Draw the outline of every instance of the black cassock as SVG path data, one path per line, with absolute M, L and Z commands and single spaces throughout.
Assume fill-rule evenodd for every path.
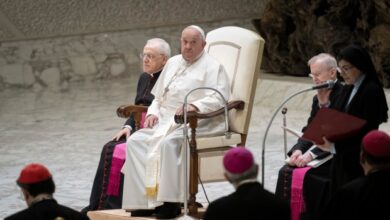
M 98 167 L 95 176 L 90 197 L 90 204 L 81 211 L 84 213 L 91 210 L 112 209 L 120 209 L 122 205 L 123 179 L 123 174 L 117 174 L 120 175 L 119 187 L 117 195 L 107 195 L 107 189 L 109 184 L 109 180 L 114 150 L 117 145 L 121 144 L 126 142 L 126 138 L 122 137 L 120 140 L 116 141 L 112 140 L 105 144 L 102 150 L 101 155 Z M 137 92 L 135 100 L 135 105 L 140 105 L 149 106 L 155 97 L 150 93 L 157 80 L 161 72 L 160 70 L 159 72 L 152 74 L 142 73 L 139 78 L 137 86 Z M 134 119 L 131 115 L 124 125 L 130 125 L 135 131 L 135 124 Z
M 305 203 L 305 212 L 301 213 L 301 220 L 310 219 L 318 219 L 320 211 L 324 206 L 329 198 L 328 196 L 330 188 L 330 186 L 332 159 L 316 168 L 312 168 L 307 171 L 304 178 L 303 187 L 302 191 Z M 291 191 L 292 173 L 295 168 L 285 164 L 279 171 L 279 173 L 275 193 L 278 197 L 290 202 L 291 198 Z M 344 87 L 338 81 L 333 88 L 329 98 L 330 100 L 330 104 L 329 108 L 336 108 L 337 103 L 336 101 L 339 97 Z M 314 143 L 299 138 L 297 142 L 288 153 L 289 157 L 296 150 L 300 150 L 304 153 L 312 147 Z M 316 94 L 313 99 L 310 116 L 308 119 L 307 125 L 310 123 L 320 109 Z M 331 153 L 322 151 L 318 148 L 314 148 L 311 152 L 317 155 L 317 159 L 323 158 L 329 155 Z M 307 126 L 306 126 L 302 130 L 303 133 Z

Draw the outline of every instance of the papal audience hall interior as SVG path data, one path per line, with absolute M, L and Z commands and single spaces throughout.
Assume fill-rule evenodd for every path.
M 390 97 L 390 4 L 385 0 L 367 1 L 345 0 L 288 1 L 276 0 L 153 1 L 35 0 L 0 1 L 0 219 L 7 219 L 244 219 L 366 219 L 389 218 L 385 205 L 390 193 L 390 138 L 390 126 L 388 122 L 388 101 Z

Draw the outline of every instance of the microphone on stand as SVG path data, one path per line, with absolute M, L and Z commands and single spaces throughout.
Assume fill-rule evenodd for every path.
M 188 207 L 188 203 L 189 185 L 187 176 L 188 178 L 189 176 L 188 171 L 189 157 L 188 159 L 189 153 L 189 148 L 187 139 L 188 135 L 187 118 L 187 104 L 188 104 L 187 100 L 189 95 L 194 91 L 203 89 L 215 91 L 222 99 L 224 103 L 225 117 L 225 137 L 228 139 L 232 138 L 231 137 L 231 132 L 229 131 L 228 104 L 227 100 L 225 98 L 221 92 L 214 88 L 208 87 L 198 87 L 188 92 L 185 97 L 183 107 L 184 120 L 183 121 L 184 126 L 183 129 L 183 135 L 185 150 L 185 158 L 186 164 L 185 162 L 184 177 L 184 181 L 183 181 L 186 188 L 185 196 L 184 201 L 184 215 L 181 219 L 187 219 L 191 220 L 195 218 L 188 215 L 189 210 Z M 176 123 L 180 123 L 182 122 L 176 120 L 178 119 L 175 115 L 175 121 Z M 206 197 L 207 199 L 207 194 Z
M 335 83 L 335 81 L 331 80 L 327 80 L 325 83 L 317 85 L 312 87 L 312 90 L 315 90 L 325 88 L 332 89 L 334 87 Z
M 319 85 L 314 86 L 310 88 L 304 89 L 292 94 L 283 101 L 275 111 L 272 116 L 266 128 L 263 139 L 262 143 L 261 160 L 261 182 L 264 189 L 265 183 L 265 156 L 266 140 L 269 130 L 274 119 L 276 115 L 279 111 L 284 105 L 286 103 L 291 99 L 296 96 L 303 93 L 310 91 L 319 89 L 326 88 L 330 89 L 334 87 L 335 83 L 335 81 L 331 80 L 329 80 L 324 83 Z

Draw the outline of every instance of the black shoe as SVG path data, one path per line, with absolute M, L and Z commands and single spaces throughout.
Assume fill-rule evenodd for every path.
M 141 217 L 152 216 L 155 212 L 155 210 L 153 209 L 140 209 L 136 210 L 130 211 L 131 215 L 131 217 Z
M 163 206 L 160 208 L 156 214 L 156 219 L 171 219 L 175 218 L 181 214 L 181 208 L 180 203 L 164 202 Z

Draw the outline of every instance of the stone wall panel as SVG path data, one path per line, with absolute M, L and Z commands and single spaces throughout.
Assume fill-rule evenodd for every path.
M 6 88 L 23 86 L 25 88 L 38 92 L 47 89 L 54 91 L 66 91 L 72 88 L 70 82 L 80 82 L 102 80 L 108 80 L 112 78 L 125 77 L 138 78 L 138 74 L 142 71 L 141 61 L 139 55 L 142 51 L 144 45 L 149 38 L 159 37 L 164 39 L 171 45 L 172 55 L 178 54 L 180 46 L 180 35 L 184 25 L 136 29 L 127 31 L 113 32 L 74 36 L 5 42 L 0 47 L 0 92 Z M 254 29 L 250 19 L 238 19 L 225 21 L 205 23 L 199 25 L 204 28 L 206 33 L 211 30 L 223 26 L 232 25 L 239 26 L 250 29 Z M 15 66 L 21 66 L 26 65 L 30 67 L 31 73 L 25 71 L 21 71 L 20 68 L 9 68 Z M 23 79 L 30 79 L 27 84 Z
M 0 3 L 0 12 L 8 19 L 9 23 L 22 33 L 24 36 L 4 36 L 1 40 L 27 39 L 58 36 L 62 36 L 133 29 L 151 27 L 168 26 L 192 23 L 202 23 L 206 22 L 259 17 L 263 9 L 265 0 L 261 1 L 257 0 L 243 0 L 239 1 L 229 0 L 215 0 L 211 1 L 201 0 L 165 0 L 161 1 L 147 0 L 136 0 L 132 1 L 124 0 L 36 0 L 32 1 L 24 0 L 2 0 Z

